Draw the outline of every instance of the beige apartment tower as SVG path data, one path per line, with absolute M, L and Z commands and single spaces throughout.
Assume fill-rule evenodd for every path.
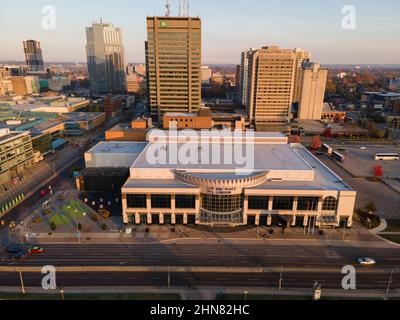
M 151 113 L 154 120 L 161 121 L 164 114 L 171 112 L 197 112 L 201 102 L 201 19 L 190 17 L 147 17 L 147 24 L 148 40 L 146 43 L 146 59 Z
M 249 122 L 255 125 L 257 131 L 286 132 L 289 130 L 289 124 L 291 117 L 291 109 L 293 97 L 296 66 L 296 55 L 294 50 L 286 49 L 282 49 L 277 46 L 270 46 L 254 51 L 251 60 L 251 66 L 249 92 L 248 110 Z
M 302 74 L 302 70 L 303 63 L 310 60 L 311 58 L 311 53 L 308 51 L 301 49 L 296 48 L 295 50 L 296 58 L 296 64 L 295 79 L 294 86 L 293 99 L 293 103 L 299 103 L 300 101 L 302 90 L 302 82 L 301 84 L 302 78 L 301 80 Z
M 327 77 L 328 75 L 328 70 L 325 68 L 321 68 L 319 64 L 310 62 L 304 62 L 302 68 L 301 79 L 300 84 L 301 92 L 300 96 L 299 105 L 298 118 L 302 120 L 321 120 L 323 108 Z

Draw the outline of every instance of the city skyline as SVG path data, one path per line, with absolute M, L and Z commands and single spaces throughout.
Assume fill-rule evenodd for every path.
M 203 21 L 203 64 L 240 64 L 240 52 L 248 48 L 269 45 L 277 45 L 287 48 L 305 48 L 313 52 L 314 58 L 324 64 L 399 64 L 400 42 L 395 40 L 400 30 L 400 2 L 389 0 L 385 1 L 385 7 L 391 10 L 381 10 L 381 4 L 353 1 L 352 4 L 356 9 L 357 22 L 355 30 L 344 30 L 341 25 L 343 17 L 342 7 L 347 4 L 342 1 L 334 1 L 327 3 L 315 0 L 308 0 L 306 5 L 288 0 L 283 13 L 281 2 L 257 0 L 250 3 L 243 0 L 231 1 L 223 0 L 210 6 L 208 2 L 191 0 L 190 16 L 200 16 Z M 165 12 L 165 0 L 152 0 L 145 3 L 130 3 L 124 0 L 119 1 L 120 6 L 112 6 L 102 2 L 94 8 L 88 3 L 69 2 L 68 4 L 56 0 L 49 3 L 40 0 L 33 3 L 22 1 L 23 6 L 7 2 L 6 9 L 9 11 L 18 10 L 20 19 L 13 19 L 11 14 L 0 21 L 0 28 L 9 30 L 2 38 L 3 45 L 0 55 L 0 60 L 24 60 L 21 44 L 23 40 L 34 39 L 41 42 L 44 60 L 48 63 L 55 62 L 85 62 L 85 27 L 102 18 L 104 22 L 116 24 L 121 28 L 126 49 L 126 62 L 145 62 L 144 42 L 146 38 L 146 16 L 156 15 L 163 16 Z M 56 30 L 45 30 L 41 28 L 42 6 L 51 4 L 56 8 Z M 170 1 L 173 16 L 178 15 L 178 0 Z

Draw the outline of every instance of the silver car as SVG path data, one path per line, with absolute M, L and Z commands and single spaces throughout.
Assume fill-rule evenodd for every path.
M 371 258 L 359 258 L 361 259 L 357 259 L 357 263 L 362 266 L 375 266 L 376 264 L 376 260 L 375 260 Z

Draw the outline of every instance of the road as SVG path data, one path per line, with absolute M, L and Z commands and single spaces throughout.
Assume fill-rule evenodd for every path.
M 309 288 L 315 280 L 321 281 L 328 288 L 340 288 L 342 276 L 340 270 L 346 265 L 356 265 L 354 260 L 360 257 L 373 257 L 378 261 L 378 267 L 369 269 L 359 268 L 358 287 L 366 289 L 385 289 L 392 269 L 400 267 L 400 249 L 390 246 L 385 249 L 381 247 L 355 246 L 351 243 L 336 243 L 330 246 L 316 242 L 300 244 L 283 241 L 272 241 L 248 243 L 219 243 L 214 242 L 197 244 L 194 240 L 192 243 L 137 245 L 46 245 L 44 255 L 32 257 L 21 263 L 12 262 L 6 259 L 4 254 L 0 266 L 42 266 L 46 265 L 63 266 L 147 266 L 187 266 L 210 267 L 247 267 L 283 269 L 286 286 L 293 288 Z M 149 272 L 118 272 L 92 273 L 88 272 L 78 273 L 60 273 L 57 278 L 61 286 L 134 286 L 138 285 L 155 286 L 166 286 L 166 273 L 153 272 L 150 268 Z M 248 273 L 227 273 L 175 273 L 171 274 L 175 286 L 229 286 L 264 287 L 275 286 L 280 272 Z M 0 273 L 0 285 L 19 285 L 15 274 Z M 40 286 L 42 274 L 26 274 L 25 285 Z M 400 273 L 394 273 L 392 289 L 400 289 Z
M 56 275 L 56 283 L 58 288 L 67 287 L 154 287 L 162 287 L 164 288 L 168 286 L 168 273 L 120 273 L 116 274 L 108 273 L 94 273 L 90 274 L 74 273 L 62 273 Z M 243 274 L 181 273 L 170 273 L 170 285 L 174 287 L 219 287 L 224 288 L 231 287 L 254 288 L 278 288 L 280 273 L 249 274 L 243 273 Z M 282 273 L 282 289 L 311 289 L 315 281 L 321 283 L 324 289 L 342 289 L 341 282 L 344 275 L 319 272 L 321 273 Z M 379 291 L 384 294 L 388 285 L 390 274 L 382 274 L 376 275 L 372 273 L 365 273 L 357 275 L 357 290 L 372 290 Z M 20 287 L 19 273 L 0 273 L 0 282 L 2 286 Z M 25 287 L 40 287 L 43 275 L 41 274 L 23 273 L 23 279 Z M 399 288 L 400 275 L 396 274 L 393 278 L 392 289 Z

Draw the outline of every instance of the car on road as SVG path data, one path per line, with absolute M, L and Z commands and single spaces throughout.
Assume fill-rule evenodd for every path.
M 29 248 L 27 252 L 28 252 L 29 255 L 42 254 L 44 251 L 45 250 L 41 247 L 36 246 L 34 247 Z
M 40 191 L 40 196 L 43 197 L 47 195 L 48 193 L 49 195 L 50 190 L 48 189 L 44 189 Z
M 13 255 L 11 259 L 14 261 L 18 261 L 25 260 L 28 256 L 26 252 L 25 251 L 21 251 Z
M 371 258 L 359 258 L 358 260 L 357 258 L 357 263 L 362 266 L 375 266 L 376 264 L 376 260 L 375 260 Z
M 21 252 L 22 249 L 20 247 L 14 246 L 12 246 L 8 248 L 7 251 L 8 254 L 16 254 L 20 252 Z
M 362 150 L 366 150 L 368 148 L 366 146 L 362 146 L 358 149 Z
M 15 221 L 11 221 L 9 224 L 9 228 L 13 229 L 16 228 L 16 222 Z

